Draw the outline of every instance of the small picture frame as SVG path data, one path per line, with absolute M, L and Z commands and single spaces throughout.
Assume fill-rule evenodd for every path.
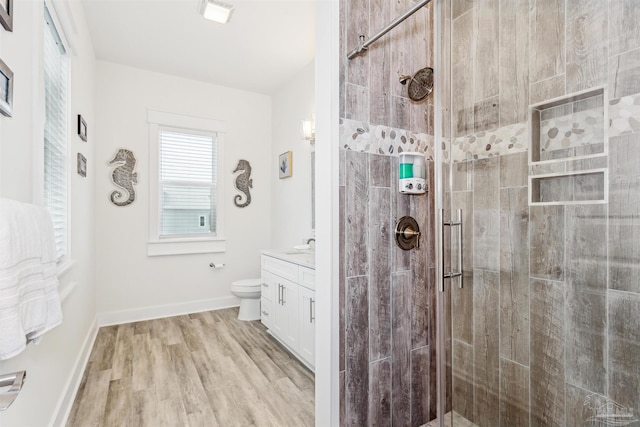
M 79 137 L 85 142 L 87 141 L 87 124 L 83 117 L 79 114 L 78 113 L 77 128 L 77 132 Z
M 5 30 L 11 32 L 13 31 L 13 4 L 14 0 L 0 0 L 0 23 Z
M 292 176 L 292 151 L 287 151 L 279 156 L 279 161 L 278 165 L 279 173 L 279 178 L 282 179 L 287 178 Z
M 0 59 L 0 114 L 8 117 L 12 117 L 13 101 L 13 77 L 14 75 L 10 68 Z
M 86 177 L 87 171 L 87 160 L 81 153 L 77 153 L 77 172 L 80 176 L 85 177 Z

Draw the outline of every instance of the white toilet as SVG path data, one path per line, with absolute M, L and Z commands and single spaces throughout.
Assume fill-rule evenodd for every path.
M 260 309 L 261 289 L 261 284 L 262 282 L 260 278 L 255 278 L 253 279 L 246 279 L 232 282 L 231 289 L 232 294 L 240 299 L 240 305 L 238 319 L 244 321 L 248 321 L 259 320 L 261 317 Z

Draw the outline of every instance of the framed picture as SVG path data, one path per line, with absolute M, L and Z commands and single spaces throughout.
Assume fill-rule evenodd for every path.
M 0 59 L 0 113 L 5 116 L 10 117 L 12 116 L 13 97 L 13 73 L 5 63 Z
M 85 157 L 80 153 L 78 153 L 77 156 L 77 172 L 80 176 L 85 177 L 86 177 L 87 171 L 87 161 Z
M 0 0 L 0 23 L 4 28 L 6 30 L 12 32 L 13 28 L 13 4 L 14 0 Z
M 78 114 L 77 127 L 78 127 L 77 132 L 80 138 L 85 142 L 87 141 L 87 126 L 86 122 L 80 114 Z
M 287 151 L 279 156 L 279 179 L 287 178 L 292 176 L 292 151 Z

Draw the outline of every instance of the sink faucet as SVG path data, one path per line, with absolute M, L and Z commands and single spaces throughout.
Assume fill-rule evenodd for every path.
M 309 243 L 314 242 L 314 244 L 316 240 L 314 239 L 316 238 L 309 238 L 306 243 L 307 244 L 311 244 Z

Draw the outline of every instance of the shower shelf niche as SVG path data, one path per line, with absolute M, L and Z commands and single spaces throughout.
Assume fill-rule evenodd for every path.
M 530 143 L 529 148 L 529 205 L 552 205 L 607 203 L 608 173 L 607 167 L 608 145 L 607 130 L 608 126 L 607 95 L 604 87 L 576 93 L 529 106 Z

